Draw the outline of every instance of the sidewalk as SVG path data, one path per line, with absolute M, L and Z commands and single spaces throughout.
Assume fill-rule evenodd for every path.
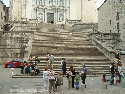
M 14 79 L 16 78 L 10 78 L 10 75 L 9 75 L 11 71 L 9 70 L 11 69 L 4 69 L 0 67 L 0 94 L 49 94 L 48 91 L 46 91 L 43 87 L 43 79 L 41 78 L 20 78 Z M 62 92 L 56 92 L 53 94 L 124 94 L 125 90 L 125 88 L 120 87 L 122 86 L 118 86 L 108 85 L 108 89 L 106 90 L 102 84 L 101 79 L 101 77 L 88 77 L 86 81 L 87 83 L 87 88 L 81 88 L 78 90 L 74 89 L 68 90 L 67 87 L 68 81 L 67 83 L 67 79 L 65 76 L 64 80 L 64 84 L 62 88 Z M 15 90 L 16 90 L 18 91 L 16 92 L 11 92 Z M 18 70 L 17 70 L 18 72 L 20 71 Z M 124 86 L 125 87 L 125 83 Z M 40 92 L 37 92 L 38 91 Z

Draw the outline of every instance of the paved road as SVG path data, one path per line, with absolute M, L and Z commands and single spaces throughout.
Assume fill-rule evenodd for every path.
M 5 69 L 1 67 L 0 68 L 0 94 L 48 94 L 48 91 L 44 90 L 43 86 L 43 82 L 42 78 L 16 78 L 18 79 L 14 78 L 11 78 L 11 70 L 9 69 Z M 101 82 L 101 78 L 99 77 L 93 77 L 95 78 L 90 77 L 92 78 L 87 78 L 87 88 L 82 88 L 78 90 L 74 89 L 68 90 L 67 87 L 67 78 L 64 78 L 64 84 L 62 88 L 62 91 L 61 92 L 57 92 L 54 94 L 124 94 L 125 90 L 125 88 L 121 87 L 122 86 L 114 86 L 108 85 L 108 89 L 107 90 L 105 89 L 104 88 Z M 14 71 L 16 72 L 14 73 L 19 73 L 19 69 L 18 69 Z M 125 83 L 124 86 L 125 87 Z

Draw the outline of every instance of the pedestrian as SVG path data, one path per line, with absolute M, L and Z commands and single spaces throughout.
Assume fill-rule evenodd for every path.
M 72 87 L 72 73 L 70 69 L 69 70 L 67 73 L 68 85 L 68 89 L 71 89 Z
M 115 74 L 115 82 L 113 82 L 117 85 L 121 84 L 120 83 L 120 73 L 117 71 Z
M 47 56 L 48 60 L 48 66 L 53 67 L 54 62 L 55 58 L 53 55 L 48 54 Z
M 75 70 L 72 65 L 71 67 L 70 65 L 70 70 L 72 73 L 72 88 L 74 88 L 74 82 L 75 74 Z
M 65 58 L 63 58 L 61 63 L 62 65 L 63 76 L 64 75 L 66 75 L 66 69 L 67 71 L 66 64 Z
M 37 55 L 35 58 L 35 64 L 36 66 L 39 62 L 40 64 L 40 61 Z
M 80 88 L 80 76 L 79 72 L 76 72 L 76 74 L 74 80 L 75 88 L 78 89 Z
M 88 69 L 84 63 L 83 68 L 83 72 L 87 73 Z
M 107 83 L 106 74 L 103 74 L 102 79 L 103 84 L 105 88 L 106 90 L 107 88 Z
M 21 64 L 20 68 L 21 70 L 21 74 L 24 74 L 24 64 Z
M 50 59 L 50 64 L 54 64 L 54 59 L 55 59 L 54 55 L 50 55 L 49 61 Z
M 86 89 L 86 72 L 82 71 L 81 76 L 82 83 Z
M 61 91 L 61 87 L 63 84 L 63 77 L 61 72 L 57 74 L 55 78 L 56 78 L 55 86 L 55 90 L 58 91 L 58 90 Z
M 55 73 L 52 68 L 51 66 L 49 73 L 49 90 L 50 94 L 52 91 L 55 92 Z
M 115 70 L 115 67 L 113 63 L 111 65 L 111 79 L 110 84 L 113 85 L 114 83 Z
M 119 59 L 120 60 L 121 59 L 121 55 L 120 50 L 116 50 L 118 51 L 115 51 L 115 58 Z
M 15 74 L 15 68 L 12 67 L 11 70 L 11 76 L 13 77 Z
M 44 72 L 43 70 L 43 74 L 44 86 L 45 90 L 48 90 L 49 84 L 48 75 L 49 77 L 49 72 L 47 67 L 46 66 Z

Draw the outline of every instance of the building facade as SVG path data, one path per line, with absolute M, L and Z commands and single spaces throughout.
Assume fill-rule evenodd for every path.
M 60 23 L 60 22 L 63 23 L 61 22 L 65 23 L 66 18 L 70 18 L 68 17 L 69 9 L 69 0 L 34 0 L 33 5 L 34 5 L 32 14 L 32 18 L 34 18 L 38 19 L 39 22 L 42 22 L 51 23 L 49 22 Z
M 10 4 L 11 6 L 11 8 L 12 20 L 20 20 L 24 19 L 31 20 L 37 20 L 39 22 L 43 22 L 48 23 L 52 21 L 55 23 L 65 23 L 66 21 L 66 19 L 71 20 L 80 20 L 85 23 L 97 23 L 97 16 L 96 1 L 98 0 L 11 0 Z
M 39 22 L 43 22 L 48 23 L 52 21 L 56 23 L 61 22 L 65 22 L 66 19 L 69 12 L 68 13 L 69 6 L 68 8 L 69 4 L 69 0 L 11 0 L 10 4 L 11 10 L 11 18 L 14 22 L 15 19 L 15 21 L 19 21 L 24 19 L 25 20 L 37 20 Z
M 124 40 L 125 34 L 125 0 L 100 0 L 100 4 L 97 5 L 100 5 L 96 8 L 98 8 L 98 29 L 100 32 L 109 33 L 116 33 L 120 34 L 120 40 L 122 40 L 118 42 L 121 43 L 116 46 L 119 46 L 115 48 L 119 48 L 121 49 L 125 48 L 125 38 Z
M 0 0 L 0 31 L 4 29 L 3 28 L 4 24 L 8 21 L 9 17 L 9 7 L 6 7 L 6 5 L 4 5 L 4 3 Z
M 96 5 L 97 0 L 70 0 L 70 19 L 73 20 L 82 20 L 83 23 L 97 23 L 98 21 L 98 15 Z

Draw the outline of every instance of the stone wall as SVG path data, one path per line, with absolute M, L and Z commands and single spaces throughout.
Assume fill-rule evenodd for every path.
M 101 32 L 106 33 L 120 33 L 121 44 L 119 40 L 119 44 L 120 43 L 119 47 L 116 48 L 119 48 L 124 49 L 125 47 L 125 41 L 124 36 L 125 38 L 125 31 L 124 33 L 125 29 L 124 27 L 125 25 L 125 1 L 119 0 L 113 1 L 115 0 L 107 0 L 98 10 L 98 18 L 99 16 L 98 24 L 99 22 L 98 26 L 98 30 Z
M 0 31 L 3 29 L 1 29 L 4 24 L 4 15 L 5 17 L 4 5 L 1 0 L 0 3 Z
M 71 0 L 70 7 L 70 19 L 73 20 L 81 20 L 82 18 L 82 22 L 87 23 L 97 23 L 98 21 L 98 17 L 97 19 L 98 15 L 96 5 L 96 1 L 98 0 Z

